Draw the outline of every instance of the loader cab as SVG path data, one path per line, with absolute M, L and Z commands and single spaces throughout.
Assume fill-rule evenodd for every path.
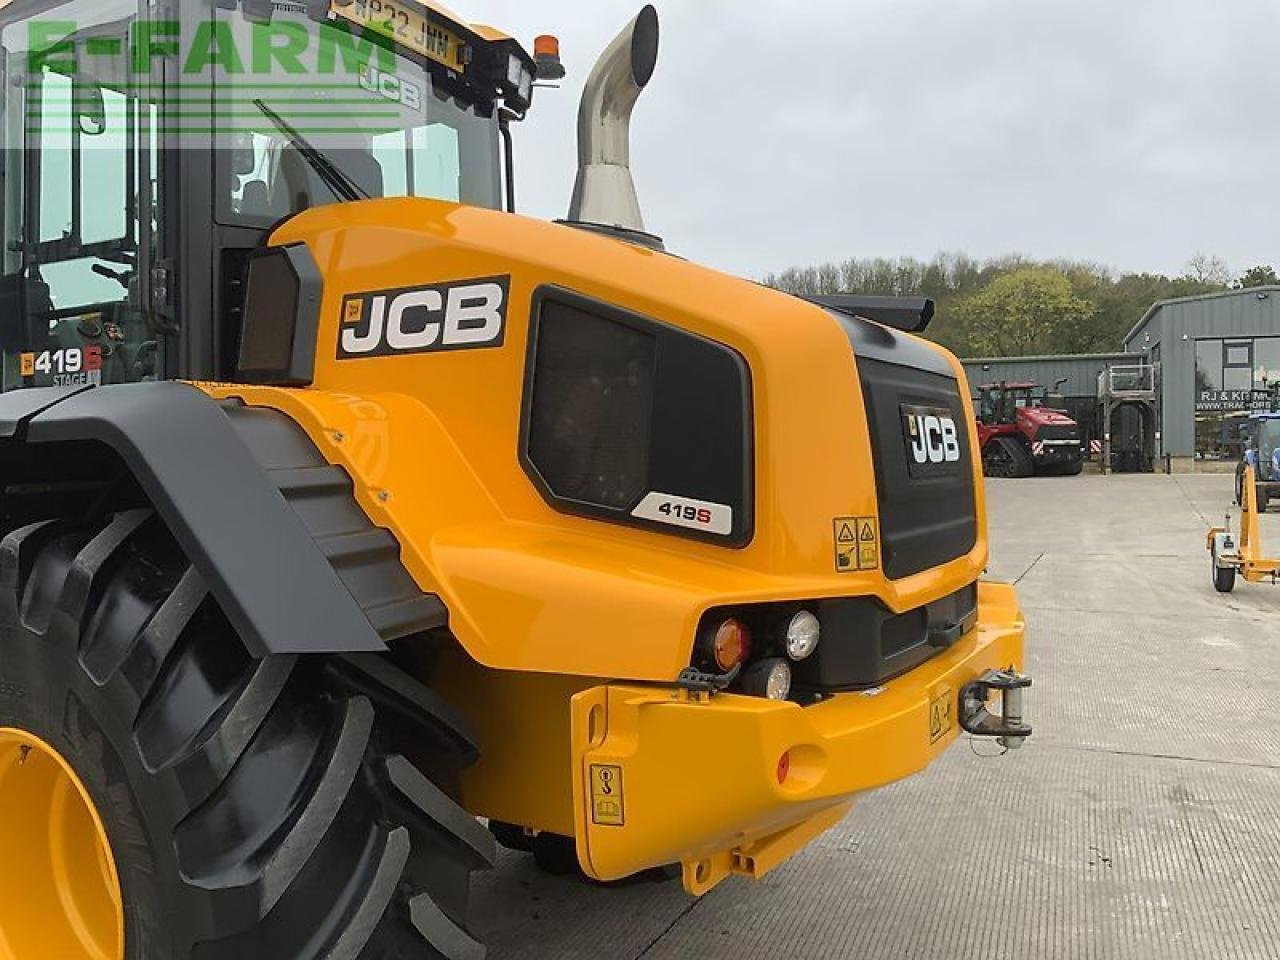
M 499 209 L 510 205 L 512 175 L 509 124 L 529 109 L 537 64 L 515 41 L 487 28 L 473 28 L 432 7 L 410 1 L 375 8 L 362 2 L 184 0 L 163 15 L 147 0 L 16 0 L 0 8 L 0 69 L 4 72 L 2 138 L 4 248 L 0 265 L 0 388 L 133 382 L 177 377 L 234 381 L 252 378 L 244 361 L 246 288 L 253 263 L 275 226 L 310 207 L 369 198 L 422 196 Z

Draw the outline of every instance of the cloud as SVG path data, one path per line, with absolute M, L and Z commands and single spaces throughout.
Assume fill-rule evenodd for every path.
M 1012 251 L 1101 261 L 1122 268 L 1177 272 L 1196 250 L 1213 251 L 1237 269 L 1276 259 L 1274 166 L 1280 153 L 1280 130 L 1270 117 L 1276 89 L 1272 51 L 1280 26 L 1280 6 L 1269 0 L 963 0 L 809 0 L 672 0 L 659 4 L 664 32 L 659 72 L 636 113 L 634 164 L 648 225 L 684 255 L 751 277 L 798 263 L 860 255 L 929 255 L 948 248 L 986 257 Z M 541 90 L 533 114 L 518 138 L 522 207 L 537 216 L 564 216 L 573 179 L 575 114 L 581 86 L 597 53 L 640 6 L 633 0 L 564 0 L 532 6 L 523 0 L 471 0 L 466 15 L 498 24 L 529 42 L 536 32 L 559 33 L 571 75 L 562 91 Z

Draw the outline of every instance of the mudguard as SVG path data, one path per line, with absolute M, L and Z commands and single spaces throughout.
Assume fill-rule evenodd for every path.
M 116 454 L 169 527 L 254 655 L 384 652 L 388 640 L 447 625 L 447 612 L 438 598 L 421 592 L 400 563 L 398 544 L 389 532 L 373 527 L 354 500 L 349 475 L 325 461 L 301 430 L 283 414 L 214 400 L 190 385 L 167 382 L 88 388 L 39 388 L 0 395 L 0 477 L 34 445 L 85 442 L 101 443 Z

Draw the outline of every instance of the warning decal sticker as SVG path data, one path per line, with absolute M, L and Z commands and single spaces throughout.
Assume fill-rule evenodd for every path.
M 955 720 L 954 709 L 954 700 L 950 688 L 943 687 L 931 700 L 929 710 L 930 744 L 936 743 L 951 730 Z
M 844 573 L 875 570 L 879 568 L 879 550 L 878 523 L 875 517 L 836 517 L 833 522 L 833 532 L 837 572 Z
M 592 818 L 593 824 L 604 826 L 625 826 L 625 813 L 623 793 L 622 768 L 618 765 L 591 764 L 590 769 L 590 783 Z

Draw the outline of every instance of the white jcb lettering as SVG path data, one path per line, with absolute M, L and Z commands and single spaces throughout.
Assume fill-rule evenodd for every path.
M 444 341 L 446 345 L 456 345 L 486 343 L 495 339 L 501 331 L 503 320 L 501 310 L 504 298 L 503 288 L 494 282 L 466 287 L 455 288 L 449 291 L 448 308 L 446 312 Z
M 944 453 L 941 440 L 942 434 L 942 428 L 939 419 L 935 416 L 927 416 L 923 418 L 922 425 L 928 451 L 928 460 L 933 463 L 940 463 L 944 461 Z
M 908 419 L 908 428 L 910 436 L 910 450 L 914 461 L 921 465 L 930 463 L 937 464 L 957 462 L 960 458 L 960 447 L 958 429 L 953 418 L 929 415 L 911 414 Z
M 960 448 L 958 432 L 955 421 L 947 418 L 943 423 L 943 438 L 944 460 L 948 462 L 957 462 L 960 458 Z
M 391 304 L 387 325 L 387 343 L 393 350 L 402 351 L 424 350 L 436 344 L 440 338 L 441 322 L 428 320 L 419 331 L 405 331 L 405 316 L 410 311 L 424 311 L 428 314 L 438 314 L 443 306 L 443 298 L 437 290 L 423 290 L 400 294 Z
M 351 296 L 344 303 L 339 342 L 339 359 L 470 349 L 502 346 L 505 337 L 506 313 L 510 277 L 454 285 L 442 284 L 382 293 Z

